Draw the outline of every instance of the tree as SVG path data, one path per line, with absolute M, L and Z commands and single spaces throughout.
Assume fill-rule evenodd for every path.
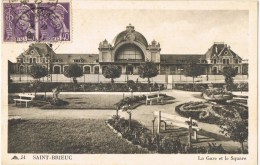
M 30 75 L 35 79 L 39 79 L 48 75 L 48 71 L 46 67 L 42 65 L 37 64 L 33 64 L 35 65 L 32 65 L 30 71 Z
M 194 90 L 194 78 L 201 75 L 203 74 L 203 69 L 204 69 L 201 65 L 196 63 L 197 62 L 193 60 L 189 60 L 187 64 L 186 66 L 185 64 L 184 71 L 184 75 L 190 77 L 192 77 L 193 79 L 193 92 Z
M 31 66 L 30 70 L 30 74 L 35 80 L 31 85 L 32 89 L 34 90 L 35 94 L 35 96 L 37 92 L 40 88 L 42 84 L 40 81 L 40 78 L 44 77 L 48 75 L 48 71 L 46 67 L 42 65 L 36 64 L 35 64 Z M 46 89 L 45 91 L 45 99 L 46 97 Z
M 236 119 L 230 118 L 224 118 L 220 125 L 221 130 L 220 132 L 224 134 L 224 135 L 228 137 L 232 140 L 240 143 L 241 145 L 241 152 L 244 153 L 244 147 L 243 142 L 248 139 L 248 120 L 240 119 L 234 118 Z
M 114 79 L 117 78 L 119 78 L 121 75 L 121 70 L 118 66 L 114 65 L 110 65 L 106 67 L 103 72 L 103 76 L 106 78 L 110 78 L 111 80 L 111 84 L 115 83 L 114 82 Z
M 79 77 L 83 76 L 83 71 L 81 67 L 77 64 L 70 64 L 64 72 L 64 76 L 65 76 L 69 78 L 73 78 L 73 81 L 76 85 L 77 81 L 76 78 Z
M 157 76 L 159 72 L 155 63 L 151 61 L 146 61 L 145 63 L 141 64 L 138 68 L 138 73 L 141 78 L 148 78 L 148 84 L 150 84 L 150 78 Z
M 234 78 L 237 74 L 237 72 L 234 68 L 230 67 L 225 67 L 224 69 L 223 67 L 223 71 L 222 73 L 225 78 L 225 82 L 227 86 L 227 90 L 232 90 L 234 85 L 233 80 L 233 76 Z

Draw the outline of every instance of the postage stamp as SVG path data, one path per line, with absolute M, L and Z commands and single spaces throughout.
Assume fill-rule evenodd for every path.
M 70 4 L 68 3 L 62 3 L 52 4 L 46 3 L 42 3 L 38 6 L 39 19 L 38 23 L 39 25 L 38 31 L 39 37 L 39 41 L 70 41 Z
M 5 3 L 3 4 L 4 8 L 3 20 L 4 32 L 3 36 L 4 38 L 4 42 L 14 42 L 35 41 L 36 37 L 35 36 L 35 30 L 36 32 L 35 25 L 35 4 L 31 3 L 25 4 L 19 3 L 13 4 Z
M 70 7 L 70 2 L 64 1 L 60 2 L 56 1 L 23 1 L 19 2 L 7 2 L 3 4 L 4 8 L 3 18 L 4 30 L 3 38 L 3 42 L 32 42 L 34 41 L 43 42 L 71 41 L 71 35 L 70 14 L 71 16 Z

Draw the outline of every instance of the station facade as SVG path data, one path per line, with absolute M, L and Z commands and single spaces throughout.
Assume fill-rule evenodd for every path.
M 123 74 L 138 74 L 138 66 L 147 60 L 152 61 L 158 66 L 159 74 L 170 75 L 180 74 L 189 60 L 192 60 L 204 67 L 204 74 L 221 74 L 224 68 L 230 66 L 236 69 L 238 74 L 247 74 L 248 63 L 239 56 L 226 44 L 223 42 L 216 42 L 207 50 L 205 54 L 161 54 L 161 47 L 160 43 L 154 40 L 149 44 L 146 39 L 142 34 L 135 30 L 134 26 L 130 25 L 126 27 L 126 29 L 118 34 L 110 44 L 106 39 L 98 44 L 98 54 L 56 54 L 52 48 L 52 44 L 40 43 L 34 43 L 30 45 L 28 49 L 19 55 L 16 62 L 10 64 L 9 68 L 11 74 L 26 74 L 30 72 L 30 68 L 34 63 L 43 65 L 48 69 L 50 74 L 62 74 L 70 64 L 75 63 L 82 67 L 84 74 L 102 74 L 103 70 L 110 64 L 117 65 L 121 70 Z

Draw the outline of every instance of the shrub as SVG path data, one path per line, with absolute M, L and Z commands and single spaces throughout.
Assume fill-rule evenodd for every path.
M 183 152 L 182 149 L 182 145 L 179 139 L 175 140 L 174 140 L 170 138 L 162 138 L 161 141 L 160 152 L 165 153 L 179 153 Z
M 235 118 L 234 117 L 236 116 L 233 114 L 237 112 L 232 112 L 222 107 L 214 106 L 212 107 L 214 112 L 215 112 L 219 115 L 223 117 Z
M 141 101 L 146 99 L 146 97 L 144 94 L 143 96 L 139 96 L 127 97 L 123 99 L 122 99 L 117 103 L 115 105 L 120 108 L 121 108 L 126 105 L 133 105 L 134 107 L 134 104 L 141 102 Z
M 232 96 L 232 93 L 230 92 L 225 91 L 223 88 L 215 88 L 211 89 L 208 89 L 203 92 L 208 96 L 215 95 L 228 95 Z

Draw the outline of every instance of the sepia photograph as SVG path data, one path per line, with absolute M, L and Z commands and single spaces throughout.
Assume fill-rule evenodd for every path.
M 257 1 L 220 2 L 214 1 L 89 1 L 64 0 L 21 1 L 2 1 L 2 51 L 2 99 L 2 163 L 7 164 L 160 164 L 171 164 L 175 161 L 184 164 L 226 164 L 257 164 L 257 23 Z

